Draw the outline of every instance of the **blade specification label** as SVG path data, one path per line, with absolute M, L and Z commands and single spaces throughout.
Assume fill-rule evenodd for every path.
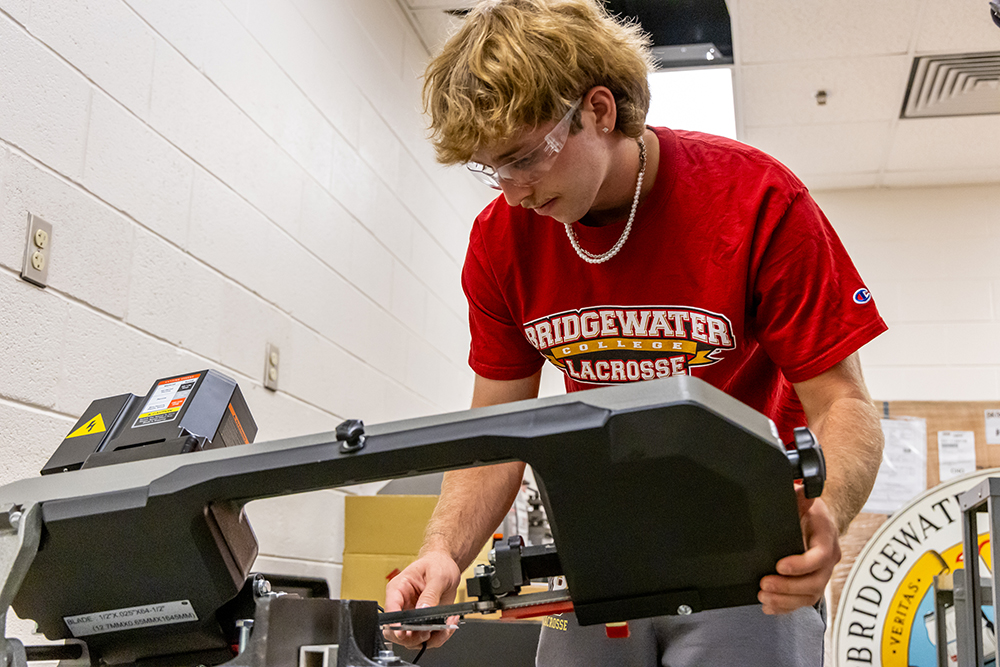
M 64 621 L 74 637 L 80 637 L 98 634 L 192 621 L 197 621 L 198 618 L 188 600 L 163 603 L 64 617 Z
M 176 418 L 199 378 L 201 374 L 196 374 L 183 377 L 164 380 L 155 389 L 141 412 L 132 428 L 140 427 L 170 421 Z

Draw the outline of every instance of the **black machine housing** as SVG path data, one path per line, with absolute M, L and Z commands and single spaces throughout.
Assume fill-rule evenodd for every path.
M 184 454 L 89 467 L 79 453 L 56 463 L 82 459 L 81 469 L 0 486 L 0 507 L 41 508 L 42 542 L 12 602 L 19 616 L 35 620 L 48 639 L 72 638 L 66 618 L 145 605 L 187 603 L 198 620 L 92 634 L 84 637 L 93 659 L 109 664 L 128 664 L 183 654 L 224 655 L 233 631 L 220 621 L 219 610 L 235 598 L 245 584 L 257 548 L 241 507 L 254 499 L 517 460 L 530 464 L 543 487 L 543 499 L 579 623 L 586 625 L 756 603 L 759 583 L 780 558 L 803 551 L 794 483 L 808 454 L 792 465 L 769 419 L 698 379 L 684 376 L 366 427 L 357 422 L 332 432 L 236 447 L 206 448 Z M 124 402 L 119 430 L 137 420 L 147 400 Z M 169 428 L 188 430 L 196 411 L 193 399 Z M 234 408 L 238 390 L 219 394 Z M 157 443 L 124 449 L 154 451 Z M 119 431 L 113 426 L 105 436 L 111 444 Z M 214 377 L 210 370 L 198 382 Z
M 97 400 L 92 403 L 41 471 L 42 475 L 207 449 L 252 443 L 258 431 L 241 391 L 234 380 L 214 369 L 158 379 L 144 397 L 127 394 Z

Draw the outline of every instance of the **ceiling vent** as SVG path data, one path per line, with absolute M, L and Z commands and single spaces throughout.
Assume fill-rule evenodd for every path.
M 910 80 L 900 118 L 918 118 L 991 114 L 1000 114 L 1000 52 L 927 56 L 915 57 L 911 71 Z

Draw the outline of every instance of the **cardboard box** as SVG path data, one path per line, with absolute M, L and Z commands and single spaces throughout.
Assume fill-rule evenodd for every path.
M 348 496 L 345 500 L 345 546 L 340 598 L 345 599 L 374 600 L 385 606 L 385 589 L 389 579 L 416 559 L 423 543 L 424 531 L 437 503 L 437 496 L 399 495 L 378 496 Z M 475 565 L 488 563 L 488 554 L 492 547 L 491 539 L 483 547 L 472 564 L 462 574 L 455 602 L 466 602 L 468 598 L 465 581 L 472 577 Z M 528 587 L 521 592 L 536 592 L 547 587 Z M 450 599 L 441 604 L 451 604 Z
M 377 554 L 344 554 L 340 599 L 374 600 L 384 607 L 386 586 L 393 573 L 402 570 L 415 559 L 417 555 Z
M 375 600 L 381 605 L 385 605 L 385 588 L 391 577 L 415 560 L 418 555 L 376 554 L 345 554 L 344 558 L 340 597 L 344 599 Z M 455 602 L 464 602 L 469 599 L 466 590 L 465 580 L 472 576 L 474 564 L 463 573 Z M 442 604 L 452 604 L 451 600 L 442 602 Z M 482 561 L 486 563 L 484 550 Z
M 340 598 L 345 599 L 375 600 L 381 605 L 385 605 L 385 589 L 389 579 L 395 572 L 400 571 L 416 559 L 423 542 L 425 528 L 437 503 L 437 496 L 417 495 L 377 495 L 373 496 L 348 496 L 345 500 L 345 545 Z
M 345 554 L 409 554 L 415 557 L 422 545 L 426 526 L 437 503 L 437 496 L 399 495 L 377 495 L 373 496 L 347 496 L 345 500 Z

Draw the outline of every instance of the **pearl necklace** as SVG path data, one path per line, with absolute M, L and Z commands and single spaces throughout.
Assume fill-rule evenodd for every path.
M 640 148 L 640 166 L 635 193 L 629 217 L 621 236 L 611 249 L 602 254 L 598 255 L 588 252 L 581 247 L 572 223 L 565 224 L 566 232 L 572 246 L 580 258 L 591 264 L 598 264 L 608 261 L 618 253 L 625 243 L 629 235 L 634 219 L 639 201 L 646 164 L 646 152 L 643 140 L 640 136 L 637 140 Z

